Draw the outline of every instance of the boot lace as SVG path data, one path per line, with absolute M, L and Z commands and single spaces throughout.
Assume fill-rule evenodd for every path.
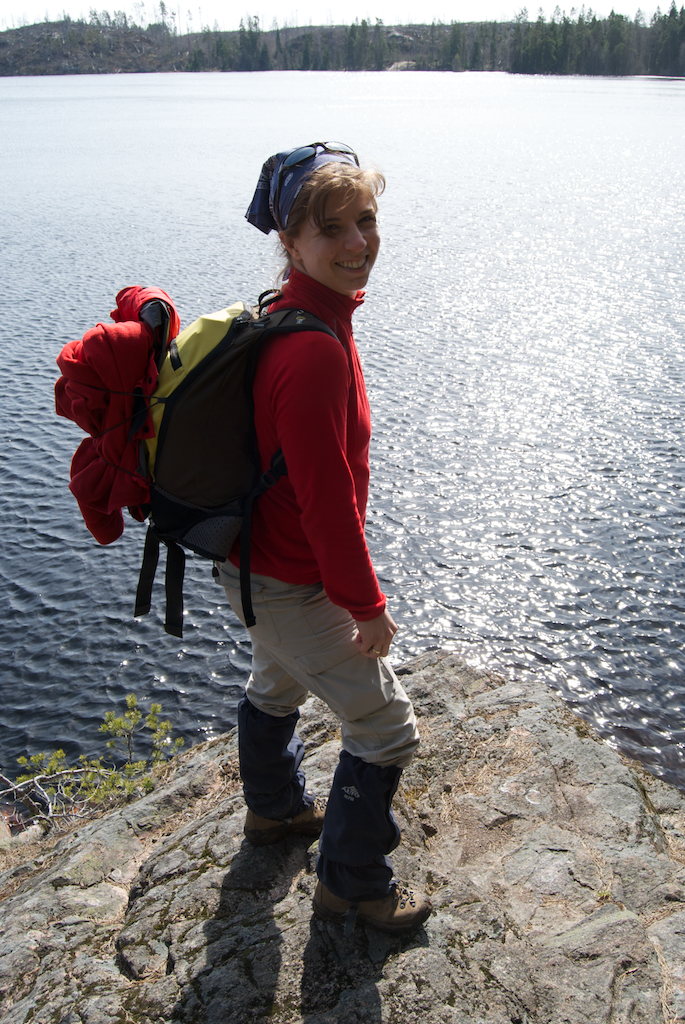
M 407 903 L 414 909 L 416 906 L 415 894 L 412 889 L 398 883 L 394 883 L 395 893 L 395 897 L 398 902 L 400 910 L 405 910 Z

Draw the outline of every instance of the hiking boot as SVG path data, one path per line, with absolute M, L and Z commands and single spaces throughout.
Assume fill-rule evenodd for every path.
M 309 807 L 291 819 L 285 819 L 281 821 L 264 818 L 248 809 L 244 827 L 244 833 L 249 842 L 258 846 L 271 844 L 285 836 L 292 833 L 315 837 L 320 834 L 323 826 L 326 802 L 318 797 Z
M 358 918 L 382 931 L 393 933 L 408 931 L 421 925 L 428 917 L 433 909 L 429 899 L 421 894 L 397 882 L 392 883 L 390 893 L 383 899 L 353 903 L 335 896 L 319 880 L 313 899 L 313 909 L 318 916 L 326 920 L 345 924 L 345 934 L 349 937 L 354 929 L 355 919 Z

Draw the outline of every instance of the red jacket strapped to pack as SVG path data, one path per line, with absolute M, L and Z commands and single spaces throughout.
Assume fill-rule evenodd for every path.
M 56 359 L 62 374 L 55 387 L 57 413 L 73 421 L 91 436 L 83 440 L 72 459 L 70 488 L 78 503 L 87 528 L 100 544 L 109 544 L 120 537 L 124 528 L 122 508 L 127 506 L 134 517 L 141 521 L 146 517 L 139 507 L 149 502 L 149 484 L 139 465 L 138 442 L 154 434 L 150 413 L 132 434 L 131 427 L 136 393 L 147 399 L 156 387 L 158 372 L 155 356 L 155 335 L 149 326 L 139 320 L 139 312 L 149 301 L 160 300 L 167 305 L 170 316 L 168 339 L 176 337 L 180 328 L 180 321 L 173 302 L 162 289 L 135 287 L 124 288 L 116 297 L 117 308 L 110 313 L 115 324 L 98 324 L 79 340 L 68 343 Z

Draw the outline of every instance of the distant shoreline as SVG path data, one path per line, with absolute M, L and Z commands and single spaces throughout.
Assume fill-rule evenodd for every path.
M 678 11 L 673 0 L 668 13 L 655 15 L 648 26 L 639 12 L 634 19 L 612 13 L 608 18 L 585 17 L 584 10 L 575 18 L 524 20 L 521 14 L 514 21 L 393 26 L 363 21 L 348 26 L 286 27 L 262 31 L 257 17 L 247 17 L 238 31 L 225 32 L 204 27 L 199 32 L 177 33 L 173 14 L 154 24 L 138 25 L 122 13 L 92 12 L 89 21 L 66 19 L 0 31 L 0 77 L 93 74 L 214 71 L 243 72 L 276 70 L 385 71 L 496 71 L 523 74 L 606 76 L 647 76 L 677 78 L 685 77 L 685 5 Z

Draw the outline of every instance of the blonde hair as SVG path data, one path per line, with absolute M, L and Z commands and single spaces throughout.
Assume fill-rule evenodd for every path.
M 287 225 L 282 234 L 290 241 L 295 241 L 307 219 L 325 234 L 325 215 L 328 201 L 333 199 L 338 207 L 343 208 L 359 197 L 368 198 L 375 212 L 377 208 L 376 198 L 384 191 L 386 182 L 382 173 L 376 169 L 362 169 L 350 164 L 336 161 L 324 164 L 315 170 L 302 186 L 289 213 Z M 292 265 L 291 257 L 281 240 L 281 254 L 287 263 L 279 275 L 282 279 Z

